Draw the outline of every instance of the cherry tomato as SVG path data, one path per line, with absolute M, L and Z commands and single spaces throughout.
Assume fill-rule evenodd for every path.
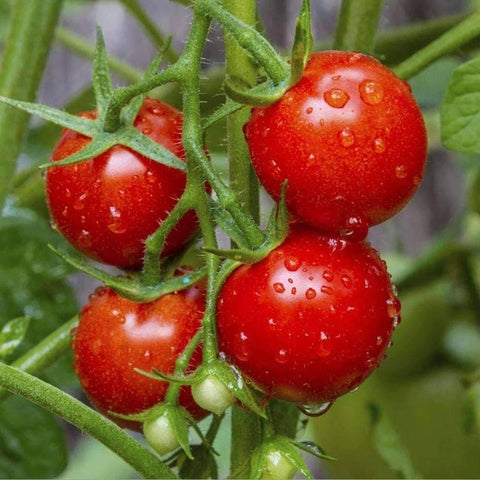
M 128 268 L 137 268 L 141 266 L 144 252 L 144 242 L 147 236 L 155 231 L 175 205 L 185 188 L 186 176 L 184 172 L 158 163 L 145 157 L 126 147 L 114 146 L 102 155 L 74 165 L 48 169 L 46 180 L 47 199 L 53 221 L 60 231 L 73 246 L 91 258 L 119 267 Z M 146 99 L 134 123 L 135 128 L 182 159 L 185 155 L 181 141 L 182 113 L 173 107 L 154 99 Z M 179 252 L 184 244 L 192 237 L 198 226 L 198 219 L 192 210 L 184 216 L 168 237 L 163 255 L 171 255 Z M 64 130 L 52 156 L 52 162 L 61 160 L 85 147 L 92 140 L 72 130 Z M 83 117 L 92 119 L 96 117 L 96 112 L 82 113 Z
M 427 152 L 426 131 L 421 112 L 408 85 L 374 58 L 358 53 L 334 51 L 313 53 L 299 83 L 288 91 L 277 103 L 267 107 L 254 109 L 245 130 L 254 168 L 262 184 L 275 199 L 279 198 L 283 181 L 288 180 L 287 202 L 291 212 L 310 225 L 328 232 L 339 232 L 358 240 L 365 238 L 369 226 L 381 223 L 395 214 L 408 202 L 422 180 Z
M 205 304 L 205 290 L 197 285 L 186 290 L 166 295 L 153 302 L 143 304 L 139 304 L 123 298 L 109 288 L 103 288 L 91 295 L 88 303 L 81 312 L 79 323 L 73 337 L 74 366 L 83 388 L 94 405 L 102 412 L 106 414 L 110 411 L 123 414 L 137 413 L 149 408 L 163 400 L 169 383 L 148 378 L 133 369 L 137 368 L 150 372 L 154 367 L 165 374 L 173 374 L 175 360 L 183 351 L 200 326 Z M 196 404 L 191 395 L 190 387 L 183 386 L 179 398 L 181 405 L 185 408 L 197 419 L 203 418 L 207 413 Z M 197 348 L 191 360 L 189 368 L 194 369 L 201 363 L 201 348 Z M 140 425 L 134 422 L 127 422 L 113 418 L 118 424 L 139 430 Z
M 377 367 L 384 356 L 394 327 L 399 320 L 399 302 L 395 297 L 385 264 L 374 249 L 364 242 L 351 242 L 335 236 L 325 236 L 309 228 L 296 226 L 290 233 L 284 244 L 274 250 L 263 260 L 255 264 L 241 266 L 228 278 L 220 293 L 217 306 L 220 349 L 234 365 L 267 394 L 273 397 L 302 404 L 324 404 L 355 388 Z

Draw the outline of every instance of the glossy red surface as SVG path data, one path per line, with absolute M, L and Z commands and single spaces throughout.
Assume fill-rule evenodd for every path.
M 155 162 L 123 146 L 115 146 L 103 154 L 93 159 L 69 166 L 48 169 L 46 180 L 46 195 L 52 218 L 59 230 L 74 247 L 93 259 L 124 268 L 139 268 L 142 264 L 145 238 L 155 231 L 175 205 L 185 188 L 186 176 L 184 172 Z M 181 143 L 182 113 L 173 107 L 154 99 L 146 99 L 135 121 L 135 128 L 179 157 L 184 160 L 184 151 Z M 194 212 L 188 212 L 169 235 L 163 255 L 177 254 L 182 247 L 194 234 L 198 226 L 198 221 Z M 52 161 L 58 161 L 80 150 L 90 142 L 89 138 L 69 130 L 64 130 L 52 156 Z M 94 119 L 95 112 L 87 112 L 82 116 Z
M 290 212 L 313 226 L 329 232 L 339 232 L 357 239 L 364 238 L 370 225 L 381 223 L 395 214 L 408 202 L 422 180 L 426 160 L 427 146 L 425 125 L 419 108 L 407 83 L 401 80 L 374 58 L 359 53 L 327 51 L 312 55 L 300 82 L 292 88 L 276 103 L 267 107 L 254 109 L 245 129 L 253 164 L 261 183 L 275 199 L 279 198 L 282 183 L 288 178 L 287 201 Z
M 385 264 L 374 249 L 364 242 L 349 242 L 338 237 L 324 236 L 313 230 L 303 227 L 295 227 L 285 242 L 258 264 L 241 266 L 229 277 L 220 294 L 217 307 L 220 350 L 224 352 L 229 360 L 266 393 L 274 397 L 302 404 L 325 403 L 357 387 L 377 366 L 384 356 L 399 313 L 400 304 L 393 294 L 389 275 Z
M 105 414 L 110 411 L 125 414 L 130 414 L 142 411 L 162 401 L 168 388 L 168 383 L 151 379 L 134 371 L 134 367 L 150 372 L 153 367 L 166 374 L 172 374 L 176 360 L 200 326 L 205 304 L 204 289 L 194 286 L 187 290 L 166 295 L 151 303 L 139 304 L 123 298 L 108 288 L 104 288 L 91 295 L 89 302 L 82 310 L 78 327 L 75 332 L 72 344 L 75 356 L 74 367 L 83 388 L 94 405 Z M 180 404 L 188 410 L 195 418 L 200 419 L 208 414 L 194 402 L 189 387 L 184 386 L 180 394 Z M 201 362 L 201 347 L 195 351 L 189 367 L 195 369 Z M 113 418 L 118 424 L 139 430 L 139 424 Z

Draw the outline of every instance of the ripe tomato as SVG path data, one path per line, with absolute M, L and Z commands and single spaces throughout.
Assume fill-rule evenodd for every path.
M 194 286 L 189 289 L 176 293 L 166 295 L 151 303 L 139 304 L 123 298 L 109 288 L 103 288 L 92 295 L 81 313 L 78 327 L 74 333 L 73 344 L 75 370 L 85 391 L 94 405 L 105 414 L 109 411 L 125 414 L 138 413 L 162 401 L 168 388 L 168 383 L 147 378 L 133 369 L 137 368 L 150 372 L 153 367 L 166 374 L 172 374 L 176 360 L 200 326 L 205 305 L 204 288 Z M 180 404 L 185 408 L 197 419 L 203 418 L 207 413 L 196 404 L 191 395 L 190 387 L 184 386 L 180 394 Z M 192 357 L 189 367 L 196 368 L 201 362 L 201 348 L 197 348 Z M 139 425 L 134 422 L 127 422 L 113 418 L 120 425 L 138 429 Z
M 305 227 L 295 227 L 284 243 L 263 260 L 255 264 L 241 266 L 229 277 L 220 293 L 217 306 L 220 349 L 228 359 L 268 395 L 301 404 L 319 404 L 330 401 L 356 387 L 377 367 L 384 356 L 394 327 L 398 321 L 399 303 L 395 297 L 386 267 L 374 249 L 364 242 L 349 242 L 338 237 L 326 236 Z
M 147 236 L 155 231 L 175 205 L 185 188 L 186 176 L 184 172 L 158 163 L 122 146 L 115 146 L 103 154 L 90 160 L 73 165 L 48 169 L 46 180 L 46 195 L 52 218 L 60 231 L 73 246 L 93 259 L 124 268 L 137 268 L 141 266 L 144 252 L 144 242 Z M 183 159 L 184 152 L 181 140 L 183 114 L 173 107 L 154 99 L 146 99 L 135 121 L 134 127 L 153 140 Z M 168 236 L 164 255 L 176 254 L 191 237 L 198 226 L 197 217 L 193 211 L 187 213 Z M 52 156 L 52 162 L 61 160 L 85 147 L 90 142 L 89 138 L 70 130 L 64 130 Z M 97 114 L 93 111 L 81 115 L 93 119 Z
M 380 223 L 397 213 L 409 200 L 421 182 L 426 160 L 426 131 L 421 112 L 407 83 L 401 80 L 374 58 L 358 53 L 333 51 L 312 54 L 301 80 L 276 103 L 268 107 L 254 109 L 245 131 L 254 167 L 262 184 L 274 198 L 279 199 L 282 183 L 288 178 L 287 200 L 290 211 L 310 225 L 329 232 L 341 232 L 356 239 L 363 239 L 367 234 L 368 226 Z

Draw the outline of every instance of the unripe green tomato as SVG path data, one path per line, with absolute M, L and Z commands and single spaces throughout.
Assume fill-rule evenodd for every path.
M 428 373 L 412 380 L 384 383 L 375 374 L 361 386 L 358 392 L 340 398 L 328 413 L 312 422 L 316 436 L 316 441 L 331 455 L 337 458 L 338 462 L 325 462 L 324 467 L 333 478 L 395 478 L 396 474 L 390 470 L 376 452 L 372 443 L 372 425 L 367 403 L 374 402 L 387 415 L 405 447 L 410 455 L 415 469 L 425 478 L 480 478 L 479 452 L 480 448 L 480 434 L 467 434 L 463 427 L 463 411 L 465 392 L 461 382 L 462 372 L 446 367 Z
M 408 291 L 403 296 L 400 291 L 399 296 L 402 305 L 401 312 L 401 322 L 397 327 L 392 337 L 393 345 L 387 352 L 387 357 L 382 363 L 378 371 L 378 375 L 387 380 L 394 380 L 398 378 L 407 378 L 427 371 L 432 365 L 442 349 L 442 341 L 447 325 L 455 318 L 449 299 L 449 282 L 442 280 Z

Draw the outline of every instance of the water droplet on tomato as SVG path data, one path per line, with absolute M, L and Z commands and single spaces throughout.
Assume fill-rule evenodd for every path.
M 288 257 L 290 258 L 285 259 L 284 264 L 286 269 L 293 272 L 293 271 L 297 271 L 301 264 L 299 260 L 297 258 L 293 257 Z
M 331 107 L 336 108 L 343 108 L 347 103 L 350 98 L 348 94 L 344 90 L 337 88 L 333 88 L 325 92 L 323 96 L 326 103 L 328 103 Z
M 270 318 L 268 321 L 269 326 L 273 328 L 276 327 L 277 323 L 275 319 L 274 318 Z
M 65 218 L 66 217 L 68 216 L 68 212 L 69 212 L 68 206 L 65 206 L 63 210 L 62 209 L 62 214 Z
M 91 235 L 89 234 L 91 233 L 86 230 L 82 230 L 77 240 L 79 245 L 82 247 L 87 248 L 91 246 L 92 242 Z
M 334 81 L 335 81 L 339 80 L 341 77 L 341 75 L 335 75 L 330 78 Z
M 148 135 L 152 134 L 153 130 L 151 127 L 146 127 L 142 129 L 142 133 L 145 135 Z
M 245 361 L 247 360 L 249 356 L 249 352 L 247 348 L 246 341 L 248 337 L 242 330 L 242 333 L 241 331 L 237 340 L 234 344 L 234 353 L 236 358 L 240 361 Z
M 65 190 L 65 194 L 67 198 L 70 198 L 72 195 L 70 189 L 66 188 Z
M 376 343 L 377 346 L 381 346 L 383 343 L 383 337 L 381 336 L 377 336 Z
M 386 147 L 384 139 L 379 137 L 379 138 L 374 139 L 374 151 L 377 153 L 382 153 L 385 151 Z
M 305 293 L 305 297 L 308 299 L 312 299 L 316 297 L 316 293 L 315 289 L 311 288 L 308 288 Z
M 407 170 L 405 166 L 403 165 L 399 165 L 395 167 L 395 176 L 399 179 L 404 179 L 407 175 Z
M 85 215 L 81 215 L 80 218 L 80 222 L 83 224 L 87 223 L 86 222 L 86 217 Z
M 146 358 L 150 358 L 151 356 L 151 352 L 148 350 L 147 349 L 144 353 L 144 357 Z
M 329 270 L 325 270 L 322 275 L 325 280 L 329 282 L 332 282 L 334 280 L 334 276 L 333 272 Z
M 313 153 L 309 155 L 307 159 L 307 167 L 310 167 L 315 164 L 315 160 L 316 158 L 314 154 Z
M 152 184 L 154 184 L 156 181 L 156 177 L 154 173 L 152 171 L 148 170 L 147 171 L 145 174 L 146 179 L 147 183 Z
M 393 298 L 389 298 L 386 302 L 387 306 L 387 312 L 390 318 L 393 318 L 399 315 L 401 309 L 401 305 L 400 300 L 396 297 L 391 297 Z
M 297 290 L 296 287 L 292 287 L 291 292 L 292 295 L 296 295 Z
M 301 405 L 297 405 L 297 407 L 301 412 L 310 417 L 317 417 L 322 415 L 326 413 L 331 407 L 334 403 L 334 400 L 320 404 Z
M 84 193 L 76 200 L 73 206 L 74 209 L 78 211 L 83 210 L 85 206 L 84 202 L 87 197 L 87 195 L 88 194 Z
M 118 193 L 119 197 L 123 199 L 124 197 L 125 199 L 126 192 L 124 190 L 120 189 L 119 191 L 118 189 Z
M 343 284 L 345 288 L 350 289 L 352 285 L 352 278 L 347 275 L 343 275 L 341 278 Z
M 283 284 L 281 283 L 274 283 L 273 286 L 274 290 L 278 293 L 283 293 L 285 292 L 285 288 Z
M 339 140 L 342 146 L 346 148 L 348 148 L 354 145 L 355 143 L 355 137 L 353 132 L 349 127 L 345 127 L 347 128 L 342 129 L 339 134 Z
M 279 349 L 275 357 L 275 359 L 278 363 L 283 364 L 287 362 L 289 358 L 289 355 L 286 349 Z
M 332 295 L 333 293 L 333 289 L 331 287 L 324 285 L 321 288 L 321 292 L 328 295 Z
M 359 85 L 360 96 L 363 101 L 367 104 L 372 105 L 376 105 L 380 103 L 383 99 L 384 95 L 383 86 L 379 83 L 373 80 L 365 80 Z
M 313 109 L 312 107 L 308 107 L 305 112 L 309 115 L 313 113 Z
M 350 240 L 355 242 L 364 240 L 368 234 L 368 226 L 367 222 L 360 217 L 350 217 L 347 221 L 345 229 L 342 229 L 340 233 L 346 237 Z

